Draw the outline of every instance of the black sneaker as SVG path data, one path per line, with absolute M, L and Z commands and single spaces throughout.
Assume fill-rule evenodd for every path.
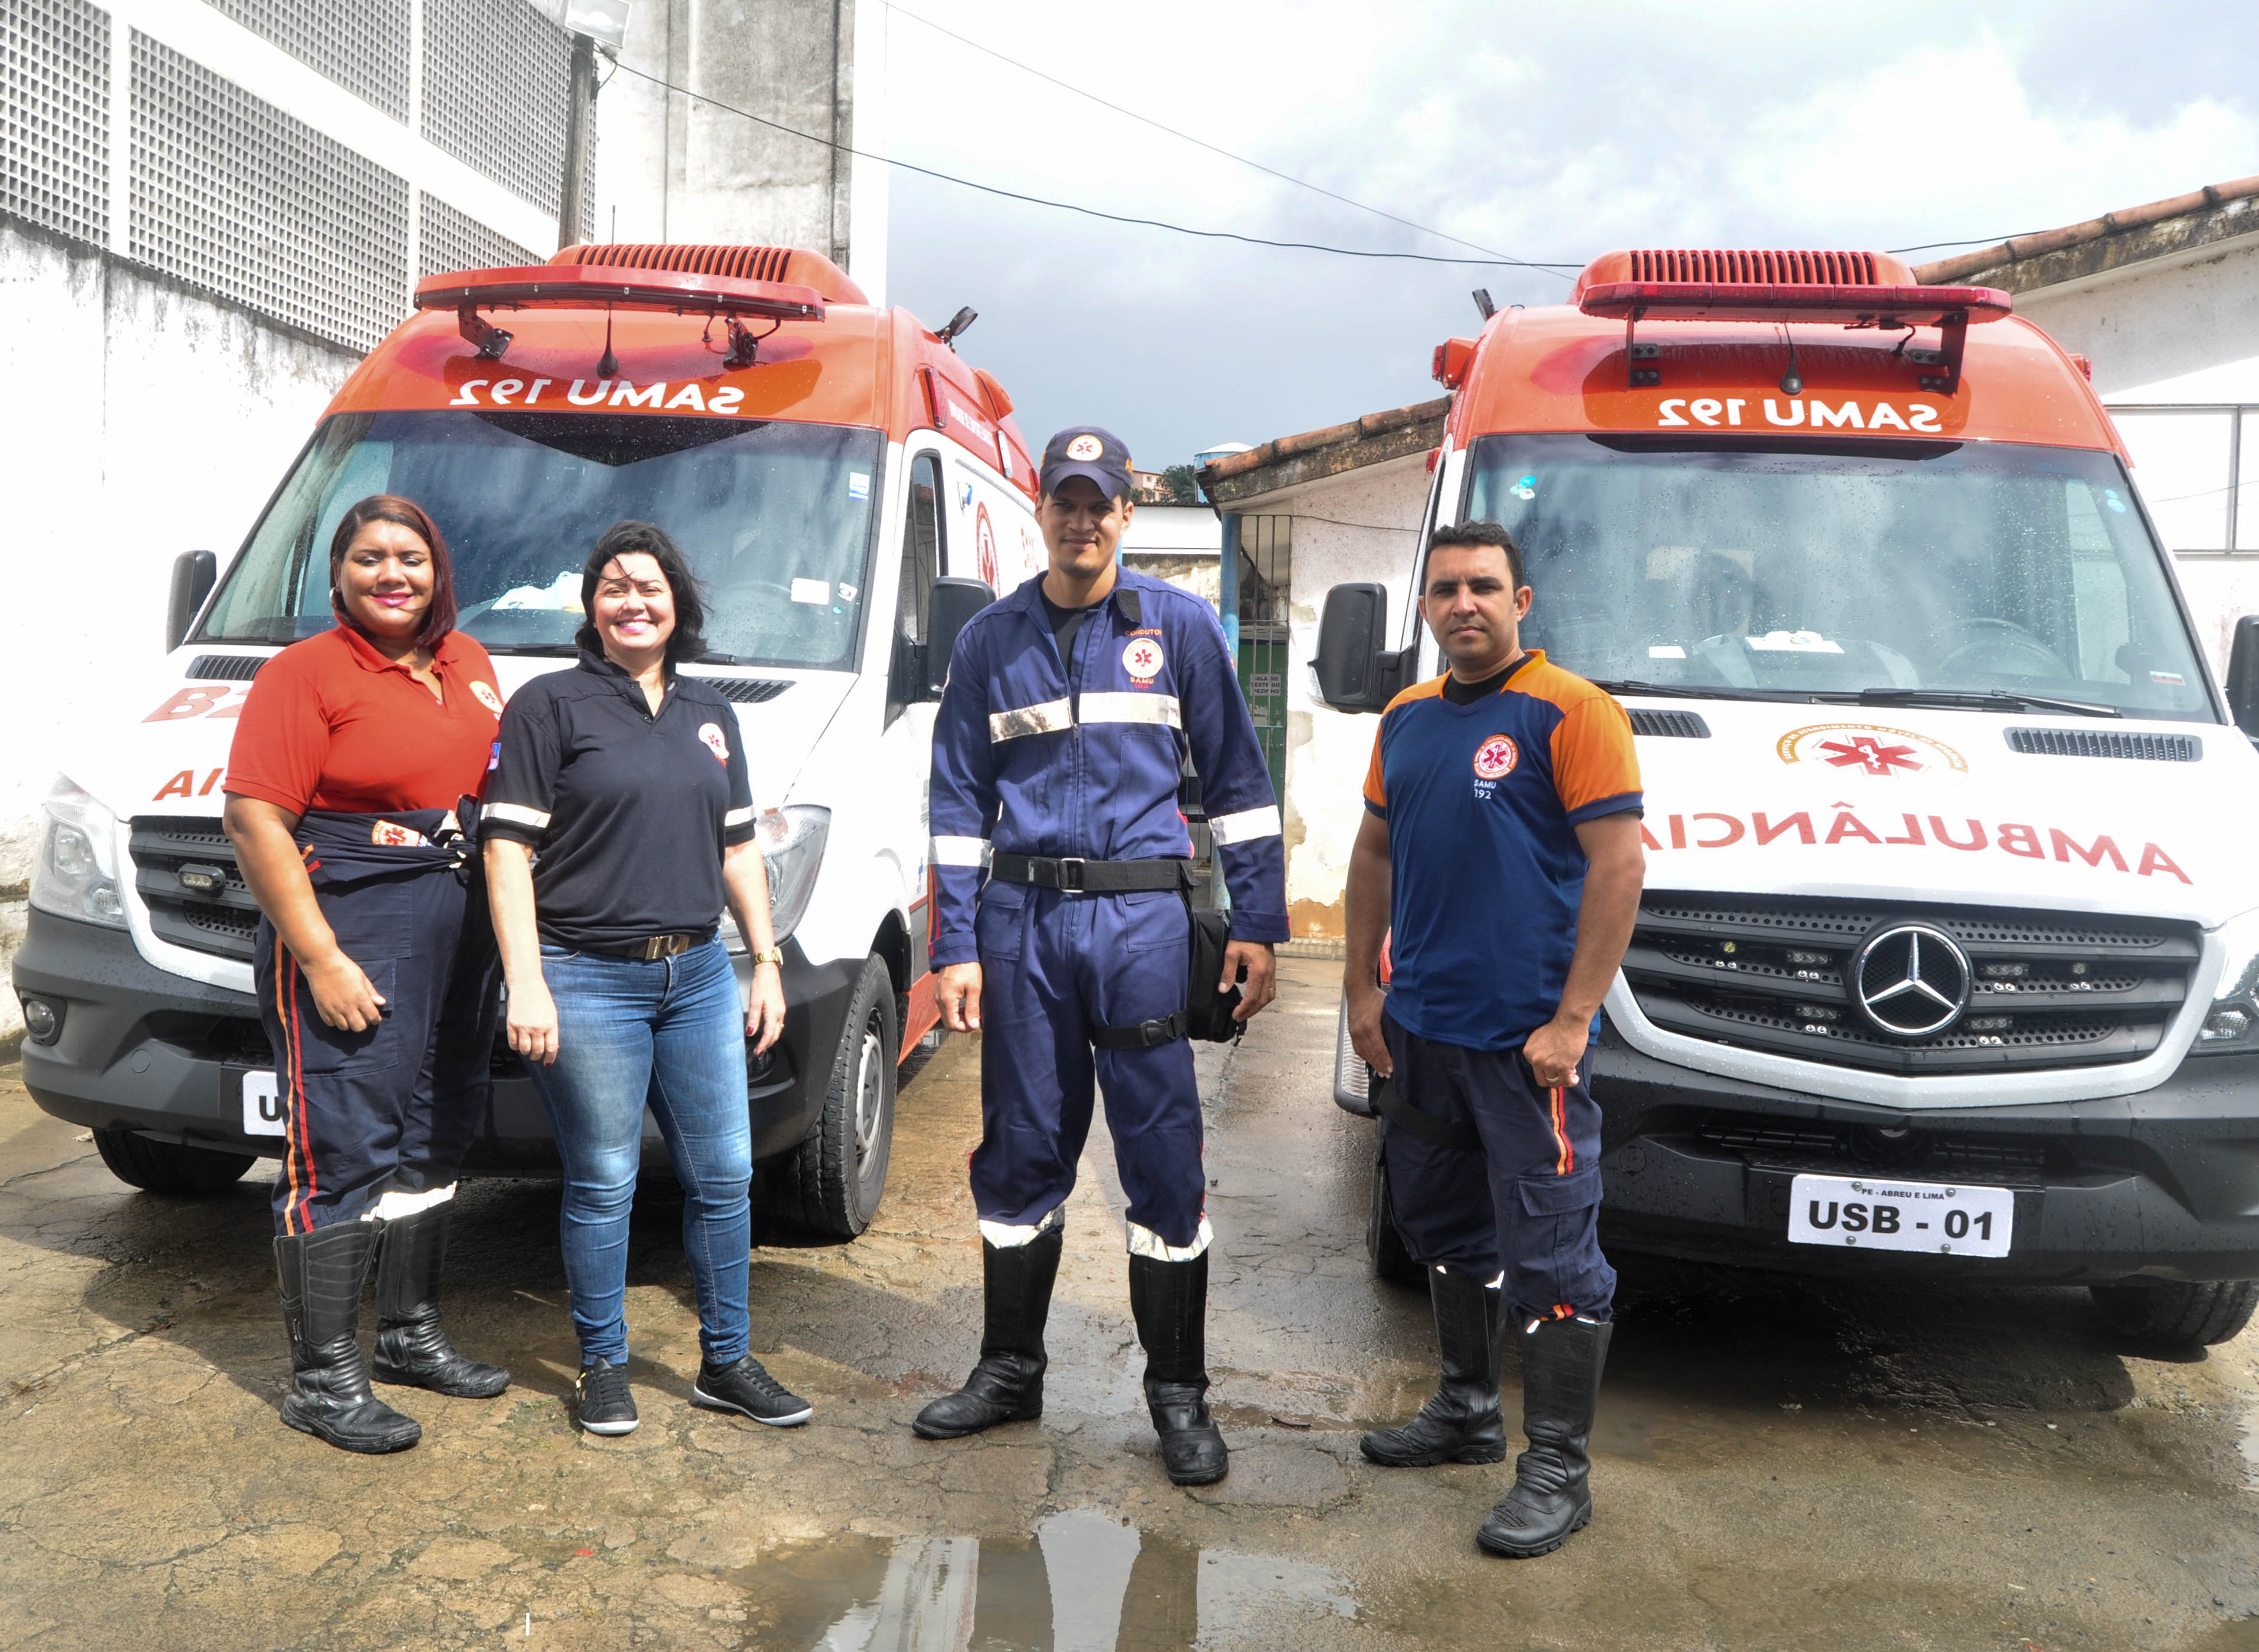
M 777 1384 L 758 1359 L 749 1354 L 732 1364 L 721 1365 L 703 1361 L 691 1397 L 693 1403 L 706 1407 L 736 1413 L 766 1425 L 786 1427 L 804 1423 L 813 1412 L 809 1404 Z
M 639 1419 L 624 1369 L 601 1358 L 581 1371 L 575 1385 L 575 1416 L 580 1427 L 586 1432 L 604 1436 L 624 1435 L 637 1429 Z

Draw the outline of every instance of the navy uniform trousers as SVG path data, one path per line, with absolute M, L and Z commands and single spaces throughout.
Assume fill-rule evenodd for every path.
M 1411 1254 L 1422 1263 L 1489 1282 L 1502 1275 L 1506 1301 L 1521 1321 L 1577 1316 L 1601 1321 L 1610 1318 L 1616 1276 L 1597 1243 L 1600 1115 L 1580 1062 L 1580 1083 L 1567 1086 L 1540 1086 L 1519 1048 L 1493 1052 L 1427 1040 L 1407 1032 L 1383 1011 L 1383 1031 L 1393 1061 L 1397 1095 L 1419 1113 L 1479 1136 L 1479 1150 L 1439 1146 L 1384 1120 L 1384 1157 L 1396 1224 Z
M 321 909 L 345 954 L 360 967 L 387 1003 L 377 1026 L 355 1034 L 323 1022 L 297 961 L 262 916 L 254 954 L 254 980 L 285 1114 L 286 1152 L 273 1190 L 276 1231 L 290 1235 L 362 1217 L 386 1191 L 429 1192 L 452 1185 L 486 1117 L 498 1004 L 499 963 L 475 857 L 460 838 L 451 846 L 376 843 L 381 826 L 404 827 L 419 838 L 453 827 L 446 811 L 417 810 L 380 816 L 309 812 L 296 834 Z
M 991 880 L 980 890 L 975 923 L 976 948 L 982 968 L 982 1139 L 971 1157 L 971 1183 L 982 1222 L 1018 1228 L 1047 1225 L 1071 1193 L 1093 1114 L 1094 1078 L 1101 1090 L 1124 1193 L 1132 1251 L 1160 1257 L 1194 1246 L 1201 1234 L 1205 1200 L 1201 1117 L 1191 1046 L 1182 1037 L 1150 1050 L 1092 1050 L 1092 1026 L 1128 1026 L 1174 1015 L 1186 1008 L 1191 921 L 1183 896 L 1168 891 L 1096 894 L 1063 892 Z

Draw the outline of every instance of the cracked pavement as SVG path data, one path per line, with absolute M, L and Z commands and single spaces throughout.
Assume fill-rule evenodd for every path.
M 1097 1129 L 1068 1216 L 1044 1420 L 959 1442 L 916 1441 L 908 1419 L 970 1367 L 979 1335 L 979 1254 L 963 1164 L 978 1129 L 978 1044 L 952 1040 L 902 1093 L 886 1205 L 863 1240 L 833 1248 L 766 1238 L 753 1262 L 754 1348 L 816 1411 L 807 1428 L 775 1432 L 688 1406 L 698 1352 L 673 1184 L 647 1181 L 635 1221 L 629 1302 L 641 1430 L 616 1441 L 577 1435 L 564 1406 L 575 1365 L 548 1184 L 490 1181 L 465 1186 L 450 1260 L 449 1329 L 467 1350 L 510 1364 L 516 1385 L 491 1403 L 383 1391 L 426 1428 L 422 1446 L 391 1458 L 352 1457 L 282 1428 L 274 1411 L 289 1371 L 267 1246 L 267 1165 L 208 1200 L 142 1195 L 111 1179 L 83 1133 L 38 1113 L 10 1066 L 0 1079 L 0 1645 L 338 1648 L 478 1645 L 757 1647 L 1809 1648 L 2259 1648 L 2259 1551 L 2255 1338 L 2182 1360 L 2149 1359 L 2100 1328 L 2077 1291 L 1822 1286 L 1622 1258 L 1621 1321 L 1596 1440 L 1595 1523 L 1554 1557 L 1513 1564 L 1479 1556 L 1471 1533 L 1512 1467 L 1378 1470 L 1358 1456 L 1358 1431 L 1415 1410 L 1434 1378 L 1424 1298 L 1372 1278 L 1362 1250 L 1372 1128 L 1329 1102 L 1336 965 L 1283 959 L 1281 1000 L 1236 1049 L 1202 1049 L 1214 1228 L 1213 1397 L 1236 1454 L 1227 1482 L 1187 1493 L 1167 1485 L 1142 1413 L 1111 1151 Z

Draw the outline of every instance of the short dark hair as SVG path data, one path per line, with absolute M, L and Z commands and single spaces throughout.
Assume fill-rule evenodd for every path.
M 361 530 L 372 522 L 384 521 L 408 528 L 423 539 L 432 559 L 433 585 L 424 622 L 415 639 L 417 646 L 432 650 L 455 627 L 458 613 L 449 552 L 436 524 L 423 509 L 403 496 L 380 495 L 365 497 L 348 508 L 338 523 L 330 549 L 329 571 L 333 610 L 341 624 L 360 631 L 343 602 L 338 579 L 344 559 Z
M 661 528 L 644 521 L 623 520 L 604 531 L 583 566 L 581 606 L 588 617 L 576 632 L 575 642 L 583 649 L 601 656 L 603 648 L 593 620 L 595 595 L 604 568 L 623 555 L 648 555 L 656 561 L 671 588 L 676 621 L 666 648 L 666 665 L 702 659 L 709 648 L 702 633 L 705 618 L 702 587 L 673 541 Z
M 1432 530 L 1429 542 L 1429 552 L 1444 547 L 1472 547 L 1493 546 L 1504 550 L 1508 566 L 1512 585 L 1516 590 L 1526 583 L 1521 553 L 1506 528 L 1494 521 L 1475 520 L 1453 525 L 1441 526 Z

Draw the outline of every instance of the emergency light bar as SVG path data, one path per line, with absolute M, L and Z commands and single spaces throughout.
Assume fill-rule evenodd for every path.
M 1942 326 L 1956 319 L 1970 324 L 1995 321 L 2012 314 L 2013 302 L 2008 293 L 1989 288 L 1645 281 L 1594 283 L 1580 295 L 1579 308 L 1587 315 L 1611 318 L 1669 320 L 1729 320 Z
M 1603 253 L 1580 274 L 1571 298 L 1585 315 L 1624 320 L 1628 382 L 1635 388 L 1660 384 L 1660 368 L 1636 365 L 1657 360 L 1658 346 L 1633 341 L 1640 320 L 1836 324 L 1849 328 L 1903 330 L 1932 325 L 1941 330 L 1941 348 L 1916 350 L 1901 344 L 1901 353 L 1918 366 L 1943 369 L 1921 378 L 1921 388 L 1950 395 L 1958 390 L 1968 325 L 2001 320 L 2013 311 L 2009 294 L 1992 288 L 1912 285 L 1910 269 L 1893 256 L 1880 253 L 1794 251 L 1641 251 Z
M 418 282 L 414 299 L 418 309 L 558 307 L 611 308 L 814 321 L 824 319 L 824 301 L 816 290 L 806 286 L 691 273 L 590 265 L 543 265 L 436 274 Z
M 437 274 L 418 281 L 414 302 L 418 310 L 455 310 L 462 335 L 486 359 L 500 359 L 512 338 L 479 316 L 481 309 L 538 307 L 624 309 L 727 317 L 734 346 L 727 366 L 734 369 L 752 364 L 752 335 L 741 335 L 740 317 L 821 322 L 826 315 L 823 296 L 809 286 L 687 272 L 594 265 L 539 265 Z

